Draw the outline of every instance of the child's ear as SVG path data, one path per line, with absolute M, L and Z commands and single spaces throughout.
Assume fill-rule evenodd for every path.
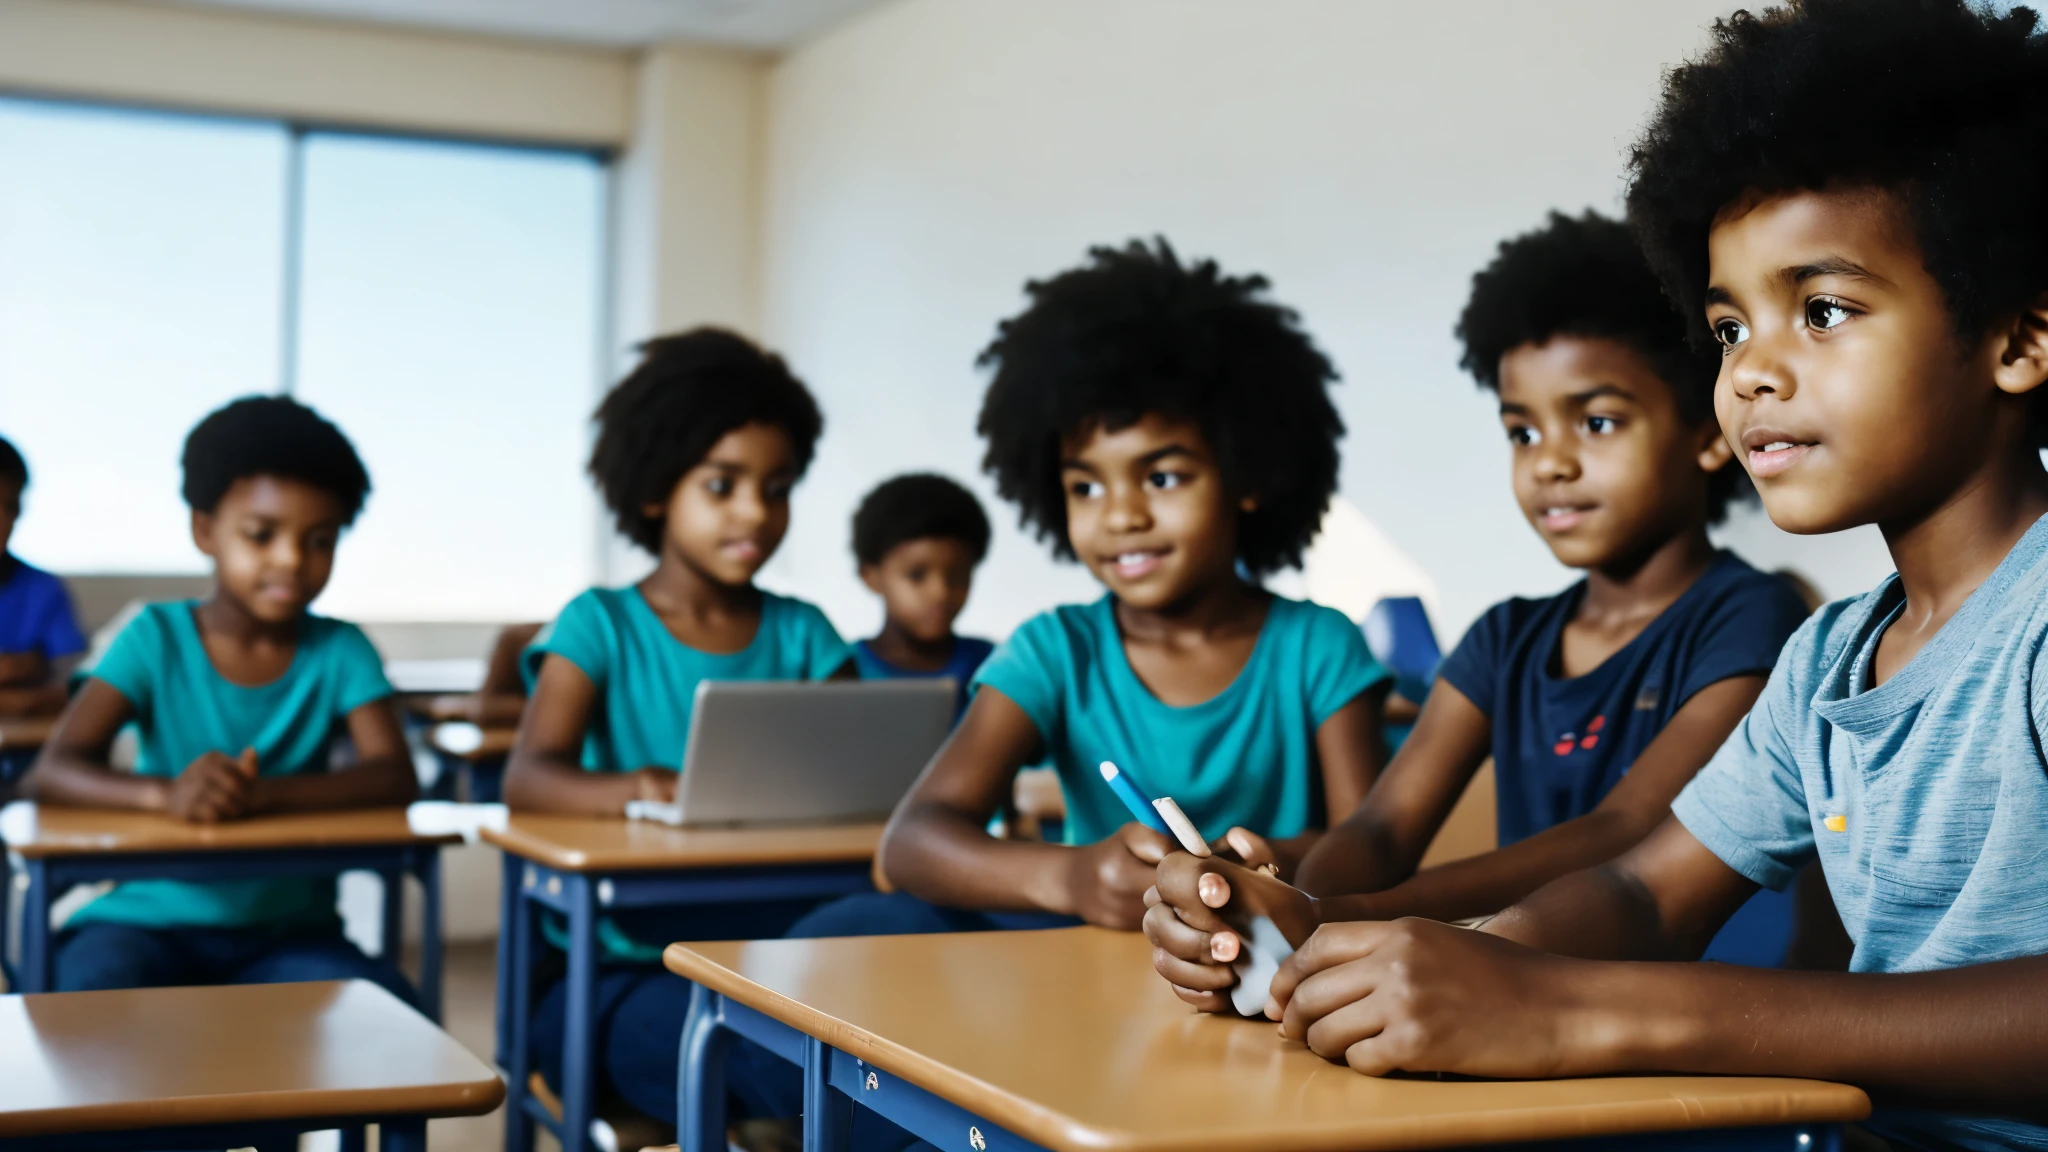
M 191 537 L 195 546 L 203 555 L 217 559 L 214 543 L 214 536 L 216 521 L 213 514 L 195 509 L 190 514 Z
M 2048 292 L 2037 297 L 2028 308 L 2021 311 L 2007 334 L 1998 365 L 1994 368 L 1993 377 L 1997 387 L 2008 394 L 2019 395 L 2029 393 L 2048 381 Z
M 862 582 L 870 591 L 879 596 L 883 594 L 880 565 L 872 564 L 859 564 L 858 569 L 858 575 Z
M 1734 458 L 1733 449 L 1716 420 L 1710 419 L 1702 427 L 1703 442 L 1699 447 L 1696 459 L 1703 472 L 1710 474 L 1715 473 L 1728 466 Z

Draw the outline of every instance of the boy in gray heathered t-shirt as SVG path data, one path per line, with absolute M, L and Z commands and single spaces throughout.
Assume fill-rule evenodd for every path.
M 1475 932 L 1421 920 L 1324 926 L 1280 971 L 1269 1006 L 1285 1034 L 1358 1069 L 1529 1077 L 1651 1071 L 1808 1076 L 1859 1084 L 1874 1098 L 1869 1130 L 1901 1148 L 2048 1149 L 2048 606 L 2048 478 L 2041 463 L 2048 368 L 2048 46 L 2026 8 L 1999 17 L 1956 0 L 1806 0 L 1794 7 L 1721 21 L 1708 54 L 1668 75 L 1662 105 L 1634 152 L 1630 213 L 1672 297 L 1723 345 L 1716 413 L 1778 526 L 1805 535 L 1876 523 L 1899 571 L 1872 593 L 1825 608 L 1789 641 L 1755 710 L 1673 804 L 1674 818 L 1616 862 L 1555 881 Z M 1690 959 L 1758 885 L 1781 885 L 1817 857 L 1856 949 L 1848 974 L 1614 961 Z M 1159 898 L 1199 933 L 1221 934 L 1214 905 L 1260 907 L 1264 879 L 1175 854 L 1159 870 Z M 1158 964 L 1182 988 L 1215 974 L 1176 953 Z M 1232 956 L 1235 940 L 1202 942 Z

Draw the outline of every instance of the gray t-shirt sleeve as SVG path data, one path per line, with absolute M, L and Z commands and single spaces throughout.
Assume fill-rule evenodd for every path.
M 1759 700 L 1718 751 L 1674 801 L 1671 812 L 1692 835 L 1731 868 L 1761 885 L 1782 891 L 1815 856 L 1814 832 L 1803 781 L 1786 729 L 1797 730 L 1797 709 L 1803 707 L 1800 684 L 1819 658 L 1817 630 L 1809 622 L 1787 643 Z

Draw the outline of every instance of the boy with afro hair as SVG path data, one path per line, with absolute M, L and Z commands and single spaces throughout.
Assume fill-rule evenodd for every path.
M 123 628 L 73 697 L 23 785 L 32 799 L 49 804 L 161 812 L 200 825 L 264 814 L 402 805 L 417 798 L 417 781 L 379 655 L 357 626 L 309 612 L 328 581 L 343 532 L 359 515 L 371 484 L 348 438 L 315 412 L 285 396 L 239 399 L 202 419 L 183 446 L 183 487 L 194 543 L 213 563 L 216 590 L 205 600 L 150 604 Z M 367 958 L 343 935 L 333 878 L 253 877 L 205 883 L 157 880 L 123 882 L 74 913 L 58 942 L 53 984 L 60 991 L 180 985 L 370 978 L 410 1002 L 412 991 L 389 960 Z M 115 735 L 132 722 L 140 732 L 136 771 L 116 771 L 108 761 Z M 347 767 L 329 764 L 334 736 L 344 729 L 354 750 Z
M 1092 249 L 1085 264 L 1026 287 L 1030 306 L 1003 324 L 981 360 L 995 369 L 978 423 L 997 488 L 1058 557 L 1083 563 L 1106 589 L 1096 602 L 1059 607 L 1027 621 L 982 665 L 965 719 L 895 812 L 880 848 L 880 866 L 899 892 L 834 905 L 840 925 L 868 932 L 1024 927 L 1080 921 L 1132 931 L 1169 839 L 1133 819 L 1098 770 L 1107 760 L 1151 797 L 1172 796 L 1206 838 L 1288 874 L 1328 821 L 1345 817 L 1363 798 L 1383 760 L 1380 714 L 1391 679 L 1340 612 L 1271 595 L 1256 578 L 1300 561 L 1335 488 L 1342 423 L 1326 392 L 1336 373 L 1288 310 L 1266 299 L 1263 277 L 1226 275 L 1213 261 L 1184 262 L 1162 241 Z M 986 831 L 1020 768 L 1047 761 L 1057 770 L 1067 801 L 1066 844 L 997 840 Z
M 1722 351 L 1715 398 L 1718 419 L 1779 527 L 1806 534 L 1877 524 L 1898 570 L 1870 593 L 1825 606 L 1789 641 L 1759 702 L 1648 839 L 1614 862 L 1556 880 L 1474 933 L 1419 920 L 1324 927 L 1280 972 L 1269 1008 L 1285 1034 L 1362 1071 L 1454 1072 L 1493 1077 L 1576 1076 L 1639 1070 L 1814 1077 L 1862 1085 L 1875 1099 L 1870 1128 L 1895 1146 L 1936 1149 L 2048 1149 L 2048 890 L 2041 873 L 2048 837 L 2048 479 L 2040 460 L 2048 347 L 2048 48 L 2029 9 L 1998 15 L 1960 0 L 1807 0 L 1718 22 L 1709 52 L 1668 75 L 1662 105 L 1634 151 L 1630 209 L 1650 258 L 1689 322 Z M 1855 949 L 1848 973 L 1780 972 L 1638 960 L 1688 960 L 1758 886 L 1781 887 L 1817 859 Z M 1162 892 L 1189 909 L 1215 884 L 1176 860 L 1162 871 Z
M 860 580 L 883 601 L 884 623 L 877 636 L 853 644 L 861 679 L 950 677 L 959 688 L 959 712 L 965 710 L 971 678 L 994 648 L 986 639 L 957 636 L 952 625 L 966 605 L 976 568 L 987 554 L 991 533 L 990 523 L 975 496 L 955 481 L 935 473 L 900 475 L 880 484 L 863 499 L 852 519 L 852 542 Z
M 1302 865 L 1296 888 L 1249 878 L 1278 926 L 1298 945 L 1319 923 L 1421 916 L 1448 921 L 1490 915 L 1561 876 L 1617 857 L 1655 829 L 1678 794 L 1754 703 L 1780 650 L 1807 613 L 1792 586 L 1712 547 L 1706 529 L 1746 487 L 1713 415 L 1714 359 L 1694 347 L 1625 225 L 1590 213 L 1576 218 L 1553 214 L 1545 227 L 1502 243 L 1494 262 L 1477 274 L 1458 328 L 1466 369 L 1498 399 L 1515 497 L 1528 521 L 1561 563 L 1585 571 L 1584 578 L 1554 597 L 1505 600 L 1482 615 L 1443 663 L 1416 728 L 1358 812 L 1327 835 Z M 1422 856 L 1483 760 L 1493 759 L 1499 847 L 1490 852 L 1417 872 Z M 1210 940 L 1163 906 L 1148 917 L 1163 974 L 1199 1006 L 1220 1010 L 1230 970 L 1209 963 Z M 1732 932 L 1713 957 L 1774 965 L 1784 954 L 1790 912 L 1775 895 L 1750 916 L 1778 931 Z

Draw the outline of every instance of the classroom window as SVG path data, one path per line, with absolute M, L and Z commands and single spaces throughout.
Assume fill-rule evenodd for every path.
M 280 125 L 143 114 L 0 99 L 0 356 L 0 429 L 29 459 L 33 482 L 12 549 L 39 566 L 65 572 L 201 572 L 178 491 L 179 434 L 207 410 L 239 394 L 274 391 L 278 377 L 284 187 L 288 134 Z
M 583 152 L 364 135 L 274 123 L 0 99 L 0 430 L 28 456 L 35 477 L 14 550 L 60 573 L 203 572 L 178 495 L 177 457 L 184 433 L 203 413 L 240 394 L 288 392 L 324 411 L 352 437 L 371 471 L 375 491 L 343 550 L 321 611 L 367 619 L 543 619 L 596 577 L 601 536 L 581 466 L 600 383 L 607 172 L 603 159 Z
M 595 501 L 581 472 L 597 385 L 604 171 L 597 161 L 578 155 L 373 138 L 313 135 L 304 150 L 304 247 L 296 395 L 342 425 L 366 460 L 375 488 L 363 517 L 343 548 L 323 609 L 342 616 L 381 619 L 546 619 L 595 578 Z

